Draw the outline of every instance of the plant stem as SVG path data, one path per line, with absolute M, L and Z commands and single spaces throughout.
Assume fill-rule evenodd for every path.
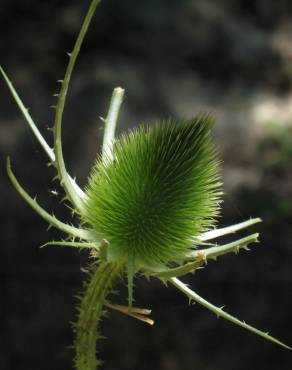
M 91 267 L 91 275 L 82 297 L 79 309 L 78 320 L 75 326 L 76 336 L 74 345 L 76 353 L 75 362 L 75 368 L 78 370 L 96 370 L 101 363 L 101 362 L 96 356 L 96 342 L 101 337 L 97 330 L 98 323 L 104 314 L 103 307 L 107 302 L 106 300 L 108 295 L 112 292 L 113 285 L 120 276 L 124 268 L 123 264 L 119 263 L 99 262 L 95 262 Z

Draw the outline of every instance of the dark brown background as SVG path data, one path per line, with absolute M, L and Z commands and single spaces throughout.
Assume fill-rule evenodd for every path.
M 203 296 L 219 306 L 226 305 L 227 311 L 291 344 L 292 275 L 291 270 L 292 179 L 291 174 L 292 152 L 291 110 L 292 60 L 292 1 L 245 1 L 173 0 L 123 1 L 105 0 L 99 8 L 83 48 L 73 79 L 65 116 L 63 135 L 64 152 L 67 166 L 83 186 L 101 142 L 100 116 L 105 114 L 112 89 L 119 84 L 126 89 L 127 96 L 122 109 L 119 132 L 141 123 L 170 116 L 189 117 L 201 111 L 212 111 L 217 117 L 215 136 L 223 161 L 223 177 L 226 195 L 220 225 L 227 225 L 257 216 L 263 217 L 264 223 L 252 229 L 261 231 L 261 244 L 252 246 L 252 251 L 224 257 L 194 276 L 185 279 Z M 73 353 L 69 347 L 72 342 L 70 322 L 74 320 L 75 295 L 81 288 L 84 275 L 79 268 L 86 265 L 87 254 L 63 248 L 38 249 L 44 242 L 61 237 L 59 232 L 51 230 L 47 233 L 45 224 L 20 198 L 10 184 L 5 173 L 5 155 L 10 154 L 17 177 L 32 195 L 38 194 L 39 203 L 65 220 L 70 215 L 59 203 L 63 194 L 56 183 L 52 183 L 54 172 L 46 167 L 47 159 L 20 115 L 5 85 L 0 82 L 0 135 L 1 167 L 0 193 L 1 231 L 0 288 L 0 369 L 66 370 L 72 368 L 71 359 Z M 215 370 L 291 369 L 292 354 L 216 317 L 197 305 L 191 307 L 180 293 L 155 281 L 148 282 L 142 278 L 136 281 L 135 297 L 137 305 L 152 308 L 156 325 L 151 327 L 111 312 L 110 319 L 103 322 L 103 332 L 108 339 L 99 343 L 100 353 L 108 370 Z M 87 1 L 70 1 L 2 0 L 0 14 L 1 63 L 11 78 L 47 139 L 52 140 L 46 128 L 52 125 L 53 112 L 48 106 L 53 105 L 58 79 L 62 78 L 67 60 L 65 52 L 71 49 L 87 6 Z M 125 303 L 125 292 L 122 286 L 119 300 Z M 62 194 L 56 197 L 49 192 L 54 188 Z

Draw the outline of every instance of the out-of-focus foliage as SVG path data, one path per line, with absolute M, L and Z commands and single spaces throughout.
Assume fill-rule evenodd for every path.
M 268 171 L 273 171 L 271 170 L 280 171 L 287 171 L 292 172 L 290 167 L 292 162 L 292 125 L 284 125 L 282 126 L 272 121 L 267 127 L 266 135 L 258 142 L 257 149 L 257 155 L 261 158 L 261 162 L 262 168 Z
M 256 154 L 256 161 L 261 180 L 260 179 L 262 191 L 267 192 L 270 194 L 268 206 L 273 208 L 274 213 L 275 211 L 280 216 L 287 216 L 292 215 L 292 172 L 291 168 L 292 162 L 292 125 L 282 125 L 275 123 L 270 123 L 267 128 L 266 135 L 258 142 Z

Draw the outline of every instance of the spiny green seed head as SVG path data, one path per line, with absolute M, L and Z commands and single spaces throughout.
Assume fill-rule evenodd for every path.
M 218 162 L 210 133 L 214 120 L 205 114 L 188 121 L 180 122 L 169 120 L 148 127 L 142 126 L 121 137 L 114 145 L 114 161 L 98 159 L 92 171 L 87 188 L 86 221 L 98 235 L 110 242 L 109 252 L 113 259 L 132 257 L 138 264 L 145 265 L 173 261 L 184 256 L 193 245 L 195 237 L 212 226 L 219 209 L 220 186 L 218 172 Z

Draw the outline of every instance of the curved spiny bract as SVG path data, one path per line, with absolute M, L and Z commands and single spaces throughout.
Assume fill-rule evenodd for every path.
M 113 150 L 114 160 L 98 158 L 92 171 L 86 191 L 88 199 L 85 205 L 86 213 L 85 219 L 97 234 L 110 242 L 109 255 L 112 260 L 133 258 L 137 266 L 145 266 L 170 262 L 182 257 L 194 245 L 194 237 L 211 228 L 219 210 L 220 186 L 218 172 L 218 161 L 210 132 L 213 125 L 213 118 L 208 115 L 201 115 L 181 123 L 174 120 L 168 120 L 149 126 L 142 126 L 121 137 L 115 144 Z

